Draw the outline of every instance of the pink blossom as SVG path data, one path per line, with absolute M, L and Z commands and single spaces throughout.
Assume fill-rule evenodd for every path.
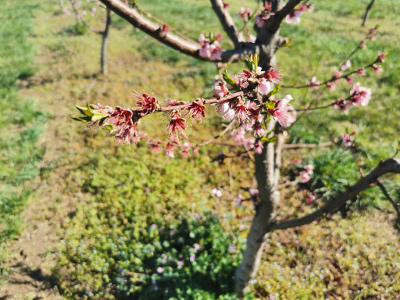
M 125 109 L 121 107 L 117 106 L 111 114 L 108 122 L 115 126 L 116 132 L 115 130 L 114 134 L 118 141 L 125 142 L 129 143 L 130 138 L 137 135 L 137 123 L 132 120 L 133 114 L 131 110 Z
M 354 137 L 353 136 L 349 134 L 343 133 L 341 136 L 343 141 L 343 145 L 346 147 L 351 147 L 353 143 L 354 139 Z
M 291 126 L 296 120 L 297 116 L 297 111 L 291 105 L 287 105 L 287 112 L 288 110 L 287 117 L 287 126 Z
M 233 118 L 235 114 L 235 110 L 233 110 L 230 106 L 230 102 L 228 101 L 223 101 L 222 103 L 221 101 L 218 105 L 217 113 L 219 114 L 229 121 L 231 121 Z
M 343 99 L 339 99 L 335 102 L 334 107 L 335 109 L 344 112 L 344 113 L 347 112 L 349 107 L 353 105 L 351 102 L 347 102 L 347 101 Z
M 201 49 L 199 51 L 199 55 L 204 58 L 209 58 L 211 55 L 211 48 L 209 43 L 205 43 L 207 44 L 202 45 Z
M 211 190 L 211 194 L 216 197 L 218 198 L 222 197 L 222 192 L 219 190 L 215 188 Z
M 200 34 L 199 39 L 201 46 L 200 50 L 199 51 L 199 55 L 204 58 L 209 58 L 212 60 L 221 60 L 222 49 L 221 48 L 217 39 L 221 39 L 222 37 L 223 36 L 217 34 L 215 35 L 216 39 L 213 43 L 210 44 L 210 40 L 207 38 L 205 38 L 203 34 Z
M 335 71 L 333 76 L 334 82 L 338 82 L 339 78 L 341 77 L 341 73 L 337 71 Z
M 200 99 L 192 102 L 190 104 L 187 109 L 190 111 L 188 113 L 191 115 L 192 119 L 192 123 L 195 118 L 198 118 L 200 123 L 202 122 L 202 118 L 205 117 L 205 108 L 206 108 L 202 101 Z
M 236 119 L 239 124 L 243 123 L 244 121 L 248 119 L 247 113 L 247 109 L 245 105 L 244 104 L 243 99 L 239 99 L 235 107 L 235 115 Z
M 385 52 L 378 51 L 378 55 L 376 61 L 377 62 L 384 62 L 384 60 L 387 55 L 387 53 Z
M 366 74 L 366 70 L 363 68 L 358 68 L 360 69 L 356 69 L 358 70 L 356 71 L 358 75 L 363 76 L 367 75 Z
M 373 64 L 372 66 L 375 73 L 379 73 L 383 71 L 383 68 L 379 65 L 377 65 Z
M 194 251 L 198 251 L 200 249 L 200 245 L 196 243 L 193 245 L 193 248 L 196 250 Z
M 157 273 L 161 274 L 163 272 L 163 268 L 162 267 L 158 267 L 157 269 Z
M 263 150 L 263 146 L 261 141 L 259 141 L 261 140 L 257 141 L 254 147 L 254 151 L 259 154 L 261 154 Z
M 167 105 L 173 106 L 178 105 L 179 105 L 179 102 L 177 100 L 168 98 L 166 99 Z
M 300 16 L 302 15 L 302 11 L 300 10 L 293 10 L 292 12 L 287 15 L 286 16 L 286 23 L 290 23 L 297 24 L 300 22 Z
M 313 203 L 316 199 L 316 198 L 312 193 L 308 193 L 306 201 L 307 204 L 309 204 Z
M 246 150 L 249 150 L 253 148 L 254 144 L 254 139 L 250 138 L 246 138 L 245 140 L 244 138 L 243 145 Z
M 264 136 L 265 132 L 265 131 L 262 127 L 260 122 L 256 121 L 252 127 L 252 128 L 254 131 L 254 135 L 255 137 L 259 137 Z
M 274 86 L 275 85 L 264 78 L 261 78 L 260 81 L 259 88 L 258 86 L 258 91 L 263 95 L 267 95 L 273 90 Z
M 250 188 L 249 191 L 250 195 L 253 196 L 258 196 L 259 194 L 259 190 L 254 188 Z
M 190 257 L 190 261 L 193 262 L 195 259 L 196 255 L 194 254 L 193 253 Z
M 160 30 L 166 33 L 170 31 L 171 28 L 169 28 L 171 27 L 165 24 L 164 24 L 160 26 Z
M 223 38 L 222 34 L 220 33 L 215 33 L 214 38 L 216 41 L 221 41 Z
M 244 7 L 241 7 L 240 11 L 238 13 L 238 18 L 245 20 L 248 20 L 250 18 L 251 14 L 250 10 Z
M 229 91 L 223 83 L 220 82 L 214 87 L 213 92 L 213 96 L 216 97 L 221 98 L 228 94 Z
M 366 48 L 365 42 L 362 42 L 360 46 L 361 51 L 362 50 L 365 50 Z
M 168 142 L 165 147 L 165 151 L 166 155 L 170 157 L 170 158 L 174 158 L 174 148 L 173 144 Z
M 245 142 L 245 129 L 242 127 L 237 128 L 239 129 L 232 130 L 232 133 L 231 131 L 230 135 L 235 141 L 239 146 L 243 146 Z
M 142 110 L 141 115 L 144 116 L 150 113 L 154 113 L 155 111 L 159 110 L 160 107 L 158 102 L 155 97 L 152 97 L 147 94 L 148 93 L 144 93 L 141 95 L 133 95 L 138 99 L 137 104 Z
M 313 77 L 312 78 L 310 82 L 310 86 L 313 87 L 311 88 L 317 90 L 320 84 L 319 80 L 318 82 L 315 76 Z
M 90 104 L 90 107 L 100 111 L 102 113 L 100 114 L 107 115 L 111 115 L 112 111 L 113 113 L 113 108 L 109 106 L 104 107 L 102 104 L 98 103 L 97 105 L 94 104 Z
M 348 84 L 350 84 L 348 85 L 352 84 L 353 80 L 354 81 L 351 77 L 347 77 L 346 79 Z
M 288 95 L 283 98 L 277 102 L 275 108 L 269 110 L 273 118 L 279 122 L 281 126 L 286 127 L 288 126 L 288 103 L 293 99 L 291 95 Z
M 204 58 L 209 58 L 211 54 L 210 44 L 209 43 L 209 39 L 206 39 L 203 34 L 200 34 L 199 39 L 199 41 L 201 45 L 201 47 L 199 51 L 199 55 Z
M 174 112 L 173 115 L 167 128 L 169 132 L 169 136 L 170 136 L 175 133 L 177 138 L 184 136 L 186 139 L 187 137 L 187 136 L 184 130 L 188 127 L 185 124 L 186 120 L 183 118 L 181 118 L 179 113 L 178 112 Z
M 264 15 L 260 13 L 258 13 L 256 17 L 256 25 L 260 28 L 261 28 L 266 25 L 267 21 L 270 17 L 270 15 Z
M 221 60 L 221 58 L 222 50 L 218 41 L 214 41 L 210 46 L 210 59 L 213 60 Z
M 374 28 L 370 28 L 369 31 L 370 34 L 374 34 L 375 33 L 375 29 Z
M 240 193 L 236 198 L 236 202 L 235 205 L 240 208 L 243 208 L 242 201 L 243 201 L 243 197 Z
M 149 144 L 154 152 L 157 153 L 159 153 L 161 149 L 160 145 L 156 142 L 151 142 L 150 140 Z
M 334 91 L 336 87 L 334 82 L 327 82 L 327 85 L 330 91 Z
M 263 76 L 269 81 L 274 83 L 278 83 L 280 82 L 282 78 L 282 74 L 281 73 L 278 69 L 272 68 L 271 68 L 264 72 Z
M 369 36 L 368 39 L 372 41 L 375 41 L 375 36 Z
M 305 4 L 301 4 L 299 7 L 299 10 L 303 12 L 310 12 L 310 14 L 313 10 L 313 6 L 312 5 L 308 3 L 303 3 Z
M 181 152 L 182 156 L 186 159 L 188 158 L 189 151 L 189 147 L 185 147 Z
M 360 83 L 356 83 L 353 87 L 353 88 L 350 92 L 350 99 L 352 100 L 353 104 L 353 105 L 360 104 L 363 106 L 365 106 L 369 103 L 371 95 L 371 89 L 368 89 L 360 86 Z
M 304 166 L 304 168 L 309 175 L 312 175 L 313 173 L 314 166 L 309 164 L 309 165 Z
M 230 246 L 228 248 L 228 252 L 235 252 L 236 248 L 236 245 L 234 244 L 230 244 Z
M 311 178 L 308 172 L 306 171 L 302 171 L 300 172 L 299 181 L 301 183 L 307 183 Z
M 234 77 L 234 79 L 237 85 L 239 85 L 240 88 L 243 89 L 247 88 L 249 84 L 248 82 L 248 78 L 251 78 L 253 74 L 246 70 L 242 70 L 245 72 L 239 74 Z
M 350 60 L 346 60 L 345 63 L 344 61 L 341 67 L 341 70 L 344 71 L 350 68 L 351 66 L 352 65 Z

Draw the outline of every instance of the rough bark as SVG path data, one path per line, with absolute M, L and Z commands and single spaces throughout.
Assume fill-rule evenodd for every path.
M 108 71 L 108 67 L 106 58 L 107 48 L 107 44 L 109 32 L 109 30 L 111 23 L 111 11 L 107 8 L 106 22 L 104 31 L 102 32 L 102 36 L 101 53 L 100 58 L 101 72 L 103 75 L 107 75 Z
M 274 143 L 264 143 L 263 153 L 255 155 L 255 172 L 259 193 L 260 202 L 256 208 L 256 213 L 251 226 L 247 239 L 246 248 L 244 252 L 242 261 L 235 274 L 235 290 L 239 297 L 243 297 L 248 290 L 250 281 L 257 273 L 261 260 L 262 253 L 264 248 L 263 244 L 268 224 L 273 220 L 276 207 L 280 198 L 280 194 L 274 185 L 275 159 L 274 150 Z M 275 121 L 271 120 L 268 125 L 268 130 L 274 129 Z
M 224 8 L 224 4 L 222 0 L 210 0 L 212 5 L 212 7 L 219 19 L 225 31 L 228 35 L 229 37 L 236 47 L 240 46 L 240 42 L 244 42 L 242 33 L 238 31 L 227 9 Z

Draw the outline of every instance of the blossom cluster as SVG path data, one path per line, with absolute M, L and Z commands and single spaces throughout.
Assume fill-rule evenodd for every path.
M 263 7 L 262 11 L 257 14 L 256 19 L 256 25 L 260 28 L 266 25 L 268 20 L 273 14 L 271 11 L 272 7 L 271 3 L 265 2 L 265 4 Z
M 351 147 L 353 145 L 354 139 L 354 135 L 358 133 L 355 131 L 351 132 L 353 133 L 347 134 L 349 133 L 344 133 L 341 135 L 343 143 L 344 146 L 347 147 Z
M 305 183 L 309 182 L 313 173 L 314 166 L 309 164 L 309 165 L 304 166 L 304 170 L 300 172 L 299 178 L 299 182 L 301 183 Z
M 353 87 L 351 91 L 350 92 L 350 96 L 346 99 L 338 99 L 334 104 L 335 109 L 345 112 L 350 108 L 348 107 L 360 105 L 364 106 L 368 105 L 369 102 L 371 97 L 371 89 L 366 88 L 361 86 L 359 82 L 357 82 Z
M 206 38 L 203 34 L 200 34 L 199 39 L 199 41 L 201 45 L 201 47 L 199 51 L 199 55 L 204 58 L 207 58 L 213 60 L 221 60 L 222 49 L 221 48 L 219 42 L 222 38 L 222 34 L 215 34 L 215 36 L 211 38 L 210 37 Z
M 286 16 L 286 23 L 298 24 L 300 22 L 300 18 L 304 11 L 305 12 L 312 12 L 313 10 L 313 8 L 311 4 L 305 3 L 303 4 L 300 5 L 300 6 L 296 8 Z

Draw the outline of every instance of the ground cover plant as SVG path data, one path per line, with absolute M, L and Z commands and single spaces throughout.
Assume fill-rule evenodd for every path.
M 43 155 L 43 149 L 35 146 L 43 129 L 43 125 L 47 118 L 46 112 L 38 109 L 36 101 L 32 99 L 24 101 L 19 98 L 17 86 L 15 84 L 19 79 L 31 76 L 34 72 L 34 61 L 35 51 L 33 43 L 27 40 L 28 36 L 33 33 L 32 26 L 32 12 L 36 7 L 23 0 L 24 5 L 3 1 L 0 10 L 0 17 L 1 21 L 0 28 L 0 108 L 2 112 L 0 119 L 0 234 L 0 264 L 10 255 L 6 242 L 18 237 L 22 228 L 20 213 L 25 208 L 32 191 L 25 183 L 39 174 L 38 163 Z M 0 277 L 7 273 L 7 268 L 0 268 Z
M 58 251 L 54 272 L 58 291 L 66 298 L 131 298 L 135 296 L 152 299 L 165 292 L 165 283 L 172 287 L 168 292 L 177 298 L 194 299 L 234 298 L 232 273 L 240 260 L 254 207 L 252 201 L 244 201 L 240 207 L 235 206 L 238 194 L 247 195 L 242 188 L 255 187 L 252 176 L 253 168 L 250 158 L 226 160 L 222 166 L 216 158 L 220 150 L 229 153 L 230 146 L 222 145 L 200 148 L 198 156 L 189 156 L 188 160 L 176 152 L 174 159 L 152 154 L 145 141 L 139 142 L 138 148 L 128 145 L 116 145 L 105 132 L 85 129 L 69 120 L 76 103 L 104 103 L 128 107 L 135 101 L 128 96 L 133 89 L 151 92 L 158 98 L 192 99 L 194 94 L 207 98 L 213 88 L 211 80 L 217 72 L 212 65 L 189 59 L 134 30 L 114 16 L 109 49 L 109 77 L 92 75 L 98 72 L 99 36 L 88 31 L 82 35 L 73 35 L 64 29 L 75 23 L 74 16 L 61 14 L 51 16 L 58 8 L 58 3 L 42 3 L 36 21 L 37 35 L 34 39 L 40 46 L 40 72 L 30 80 L 31 86 L 26 91 L 40 98 L 56 117 L 51 120 L 51 129 L 56 129 L 61 150 L 52 161 L 56 166 L 48 181 L 58 189 L 56 200 L 78 197 L 78 202 L 66 218 L 61 218 L 59 210 L 45 217 L 60 225 L 64 233 Z M 263 260 L 257 275 L 251 282 L 249 298 L 317 299 L 385 297 L 396 297 L 399 292 L 394 282 L 398 281 L 399 242 L 396 232 L 385 218 L 393 208 L 375 187 L 359 196 L 354 204 L 342 212 L 346 219 L 339 214 L 304 227 L 271 233 L 266 236 Z M 391 54 L 385 62 L 383 74 L 362 78 L 362 86 L 372 86 L 377 99 L 386 98 L 376 105 L 363 107 L 362 112 L 350 109 L 346 117 L 332 110 L 306 114 L 290 132 L 290 143 L 323 143 L 339 137 L 347 128 L 360 131 L 355 137 L 357 144 L 368 156 L 362 160 L 366 169 L 374 167 L 381 158 L 393 155 L 396 147 L 393 141 L 398 125 L 390 111 L 396 104 L 395 71 L 394 46 L 396 18 L 389 14 L 384 22 L 376 17 L 383 16 L 381 11 L 371 11 L 371 26 L 380 23 L 376 44 L 368 43 L 366 49 L 358 54 L 368 59 L 382 49 L 389 49 Z M 298 41 L 278 52 L 278 60 L 290 66 L 301 65 L 290 51 L 317 53 L 303 69 L 285 68 L 285 82 L 295 83 L 300 74 L 314 74 L 315 69 L 324 74 L 323 68 L 336 67 L 337 59 L 328 56 L 319 60 L 322 47 L 329 47 L 343 59 L 368 30 L 359 28 L 361 3 L 348 8 L 342 16 L 341 3 L 330 6 L 316 3 L 313 13 L 302 17 L 299 26 L 285 25 L 281 28 Z M 358 180 L 358 170 L 350 151 L 343 148 L 323 147 L 288 150 L 284 157 L 283 183 L 296 179 L 306 164 L 313 164 L 315 175 L 309 183 L 328 197 L 330 191 L 339 192 L 342 186 Z M 204 27 L 194 28 L 180 18 L 165 19 L 168 24 L 180 23 L 188 27 L 183 33 L 197 40 L 198 33 L 214 30 L 220 26 L 208 4 L 189 1 L 179 2 L 175 5 L 152 1 L 139 3 L 139 7 L 157 16 L 171 10 L 182 15 L 196 9 L 201 11 L 195 19 L 204 22 Z M 306 205 L 307 195 L 288 184 L 288 190 L 282 190 L 281 216 L 300 215 L 314 209 L 318 202 Z M 214 110 L 209 108 L 201 126 L 194 122 L 188 138 L 205 141 L 225 128 Z M 140 126 L 150 136 L 164 139 L 168 119 L 142 119 Z M 304 91 L 290 91 L 297 102 L 306 104 L 317 91 L 308 90 L 309 97 L 303 97 Z M 322 25 L 316 30 L 317 21 L 333 18 L 340 30 Z M 395 201 L 396 182 L 395 178 L 384 183 Z M 197 285 L 198 280 L 205 273 L 210 280 L 207 286 Z M 349 37 L 341 30 L 352 24 L 356 30 Z M 348 84 L 342 83 L 334 93 L 348 93 Z M 64 168 L 66 175 L 59 179 L 52 174 Z M 230 9 L 234 15 L 241 5 L 232 3 Z M 233 66 L 229 70 L 233 74 L 246 66 Z M 229 145 L 233 142 L 227 135 L 220 143 Z M 336 46 L 345 36 L 349 44 Z M 389 2 L 385 2 L 381 10 L 386 12 Z M 332 120 L 334 128 L 328 127 L 328 120 Z M 223 47 L 230 47 L 225 37 Z M 374 117 L 362 119 L 369 113 Z M 173 238 L 167 236 L 174 230 Z

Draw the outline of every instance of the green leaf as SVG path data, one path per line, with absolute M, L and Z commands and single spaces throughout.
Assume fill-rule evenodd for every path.
M 276 83 L 274 89 L 268 94 L 268 98 L 269 97 L 273 95 L 278 93 L 280 89 L 280 85 L 281 87 L 280 83 Z
M 82 116 L 84 117 L 72 117 L 73 120 L 81 122 L 85 122 L 85 123 L 93 121 L 92 120 L 92 118 L 87 116 Z
M 84 107 L 76 105 L 76 108 L 83 114 L 89 117 L 92 117 L 93 115 L 93 113 L 89 105 L 88 103 L 86 107 Z
M 235 88 L 239 88 L 235 81 L 231 78 L 227 72 L 227 70 L 224 70 L 224 72 L 222 74 L 223 77 L 226 82 Z
M 109 116 L 99 113 L 101 114 L 94 114 L 91 119 L 93 122 L 103 119 Z

